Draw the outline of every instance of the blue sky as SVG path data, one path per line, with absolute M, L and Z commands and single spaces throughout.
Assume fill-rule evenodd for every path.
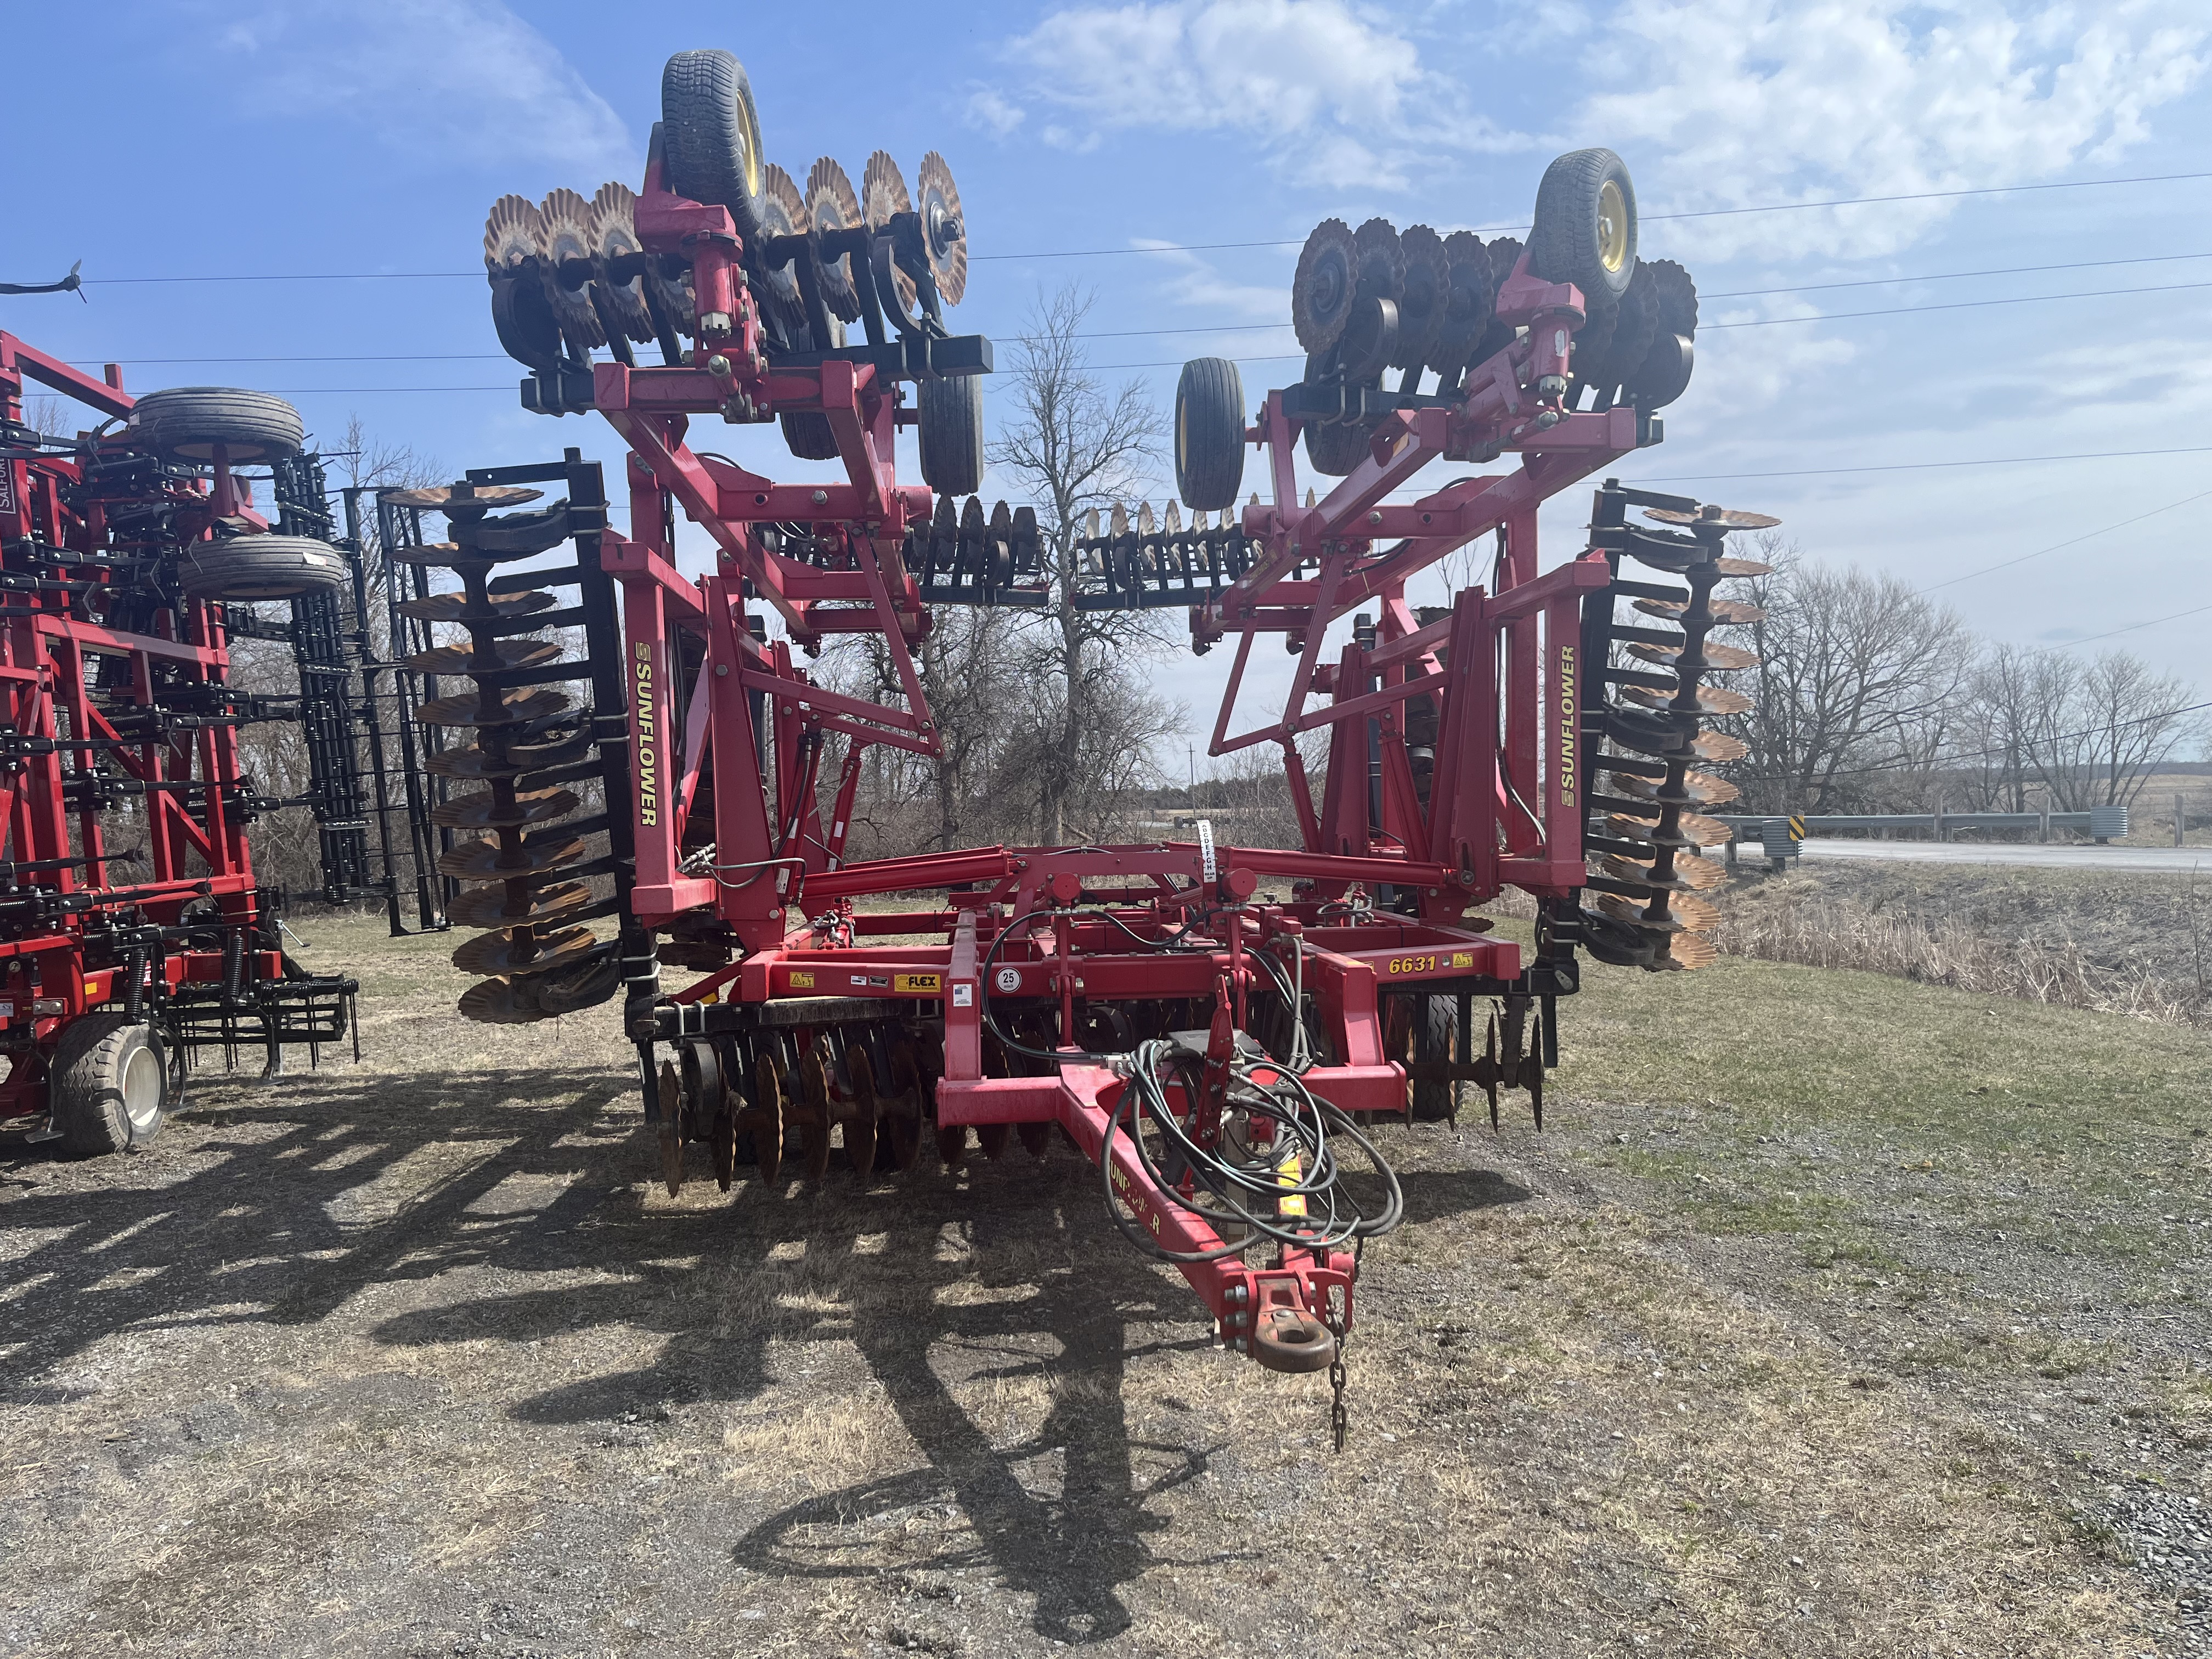
M 1897 471 L 1911 464 L 2212 447 L 2212 180 L 2100 183 L 2212 170 L 2212 10 L 2199 3 L 1793 5 L 1752 0 L 1638 0 L 1608 7 L 1229 0 L 1107 6 L 850 7 L 835 15 L 795 7 L 513 5 L 476 0 L 260 5 L 229 3 L 8 8 L 12 131 L 33 163 L 14 171 L 2 279 L 43 280 L 82 258 L 92 299 L 0 299 L 0 325 L 72 360 L 124 360 L 130 389 L 216 382 L 284 391 L 328 447 L 356 413 L 374 434 L 459 466 L 618 449 L 602 422 L 524 416 L 491 332 L 479 270 L 483 213 L 496 195 L 639 180 L 663 59 L 675 49 L 724 46 L 748 65 L 770 155 L 798 177 L 823 153 L 857 176 L 870 150 L 945 153 L 961 185 L 977 261 L 955 325 L 1006 337 L 1042 289 L 1074 279 L 1097 290 L 1095 362 L 1146 381 L 1164 410 L 1182 358 L 1211 351 L 1241 357 L 1250 399 L 1293 373 L 1286 291 L 1298 240 L 1322 216 L 1474 227 L 1522 223 L 1548 158 L 1585 143 L 1616 148 L 1638 180 L 1646 256 L 1682 259 L 1707 301 L 1696 382 L 1668 416 L 1668 442 L 1622 472 L 1780 516 L 1809 554 L 1929 583 L 1990 636 L 2046 647 L 2100 634 L 2202 684 L 2204 615 L 2132 628 L 2212 601 L 2199 529 L 2212 498 L 2112 527 L 2212 489 L 2212 452 Z M 1162 681 L 1207 726 L 1224 660 L 1174 659 Z M 757 428 L 702 440 L 791 478 L 815 472 Z M 2005 193 L 1682 219 L 1656 215 L 1996 187 Z M 127 283 L 111 279 L 338 272 L 464 272 L 374 280 Z M 1576 491 L 1546 514 L 1548 554 L 1571 554 L 1587 499 Z M 1042 252 L 1247 241 L 1287 245 L 1056 258 Z M 2108 296 L 1853 317 L 1844 313 L 2100 291 Z M 1967 574 L 2085 535 L 2078 544 L 1985 576 Z

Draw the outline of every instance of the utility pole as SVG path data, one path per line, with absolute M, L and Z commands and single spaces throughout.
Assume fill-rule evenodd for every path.
M 1195 775 L 1194 743 L 1187 739 L 1187 750 L 1189 763 L 1189 789 L 1193 797 L 1192 804 L 1194 805 Z

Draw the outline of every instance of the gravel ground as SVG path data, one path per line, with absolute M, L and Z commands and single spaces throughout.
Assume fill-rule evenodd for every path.
M 208 1079 L 149 1151 L 82 1164 L 0 1139 L 0 1652 L 434 1656 L 1215 1654 L 1230 1649 L 1400 1654 L 2206 1654 L 2204 1313 L 2172 1290 L 2172 1251 L 2138 1273 L 1942 1216 L 1887 1227 L 1887 1255 L 1783 1228 L 1717 1228 L 1645 1148 L 1719 1136 L 1719 1107 L 1610 1100 L 1570 1079 L 1546 1135 L 1431 1126 L 1389 1132 L 1407 1188 L 1407 1226 L 1369 1250 L 1352 1349 L 1352 1446 L 1330 1455 L 1323 1382 L 1271 1377 L 1210 1347 L 1182 1281 L 1127 1253 L 1099 1212 L 1095 1177 L 1067 1149 L 890 1178 L 718 1192 L 701 1165 L 678 1199 L 665 1194 L 604 1012 L 521 1030 L 459 1027 L 438 945 L 327 923 L 310 958 L 363 973 L 369 1058 L 267 1084 Z

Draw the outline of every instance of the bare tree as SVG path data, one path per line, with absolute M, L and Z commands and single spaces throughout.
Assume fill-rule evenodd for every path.
M 1077 547 L 1085 514 L 1138 494 L 1151 477 L 1163 420 L 1137 381 L 1109 392 L 1090 370 L 1081 334 L 1093 296 L 1073 284 L 1038 299 L 1017 343 L 1011 389 L 1017 413 L 989 449 L 991 460 L 1011 470 L 1034 495 L 1052 593 L 1029 706 L 1039 839 L 1055 845 L 1067 839 L 1071 800 L 1080 791 L 1093 799 L 1102 780 L 1134 777 L 1154 741 L 1175 723 L 1136 672 L 1139 659 L 1165 643 L 1159 619 L 1143 611 L 1085 611 L 1076 604 L 1080 559 Z
M 1748 691 L 1757 699 L 1753 710 L 1726 723 L 1752 747 L 1739 772 L 1754 811 L 1832 809 L 1865 790 L 1864 780 L 1882 773 L 1928 775 L 1945 747 L 1946 711 L 1956 703 L 1976 647 L 1955 613 L 1911 590 L 1894 576 L 1823 568 L 1806 562 L 1796 545 L 1771 534 L 1762 538 L 1761 557 L 1774 567 L 1746 596 L 1765 614 L 1745 626 L 1746 644 L 1762 659 Z
M 2033 766 L 2060 810 L 2081 811 L 2094 805 L 2131 804 L 2158 767 L 2202 731 L 2202 722 L 2190 720 L 2191 688 L 2176 676 L 2159 674 L 2142 659 L 2125 651 L 2112 651 L 2086 664 L 2062 652 L 2045 653 L 2035 659 L 2030 745 Z

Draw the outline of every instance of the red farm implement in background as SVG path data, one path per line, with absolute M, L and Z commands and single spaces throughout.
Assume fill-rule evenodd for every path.
M 720 1182 L 827 1178 L 836 1151 L 862 1182 L 911 1168 L 931 1141 L 945 1164 L 1067 1136 L 1099 1171 L 1103 1207 L 1133 1241 L 1182 1269 L 1227 1345 L 1278 1370 L 1337 1369 L 1361 1240 L 1395 1225 L 1401 1204 L 1376 1126 L 1454 1113 L 1462 1085 L 1540 1093 L 1580 951 L 1654 969 L 1708 960 L 1710 805 L 1729 787 L 1692 765 L 1729 752 L 1698 715 L 1741 703 L 1703 678 L 1742 658 L 1705 636 L 1730 613 L 1712 598 L 1729 531 L 1769 521 L 1606 483 L 1587 552 L 1543 572 L 1535 532 L 1540 504 L 1663 435 L 1656 413 L 1688 382 L 1695 291 L 1680 269 L 1638 260 L 1632 187 L 1610 151 L 1563 156 L 1544 177 L 1529 246 L 1328 222 L 1307 245 L 1291 299 L 1308 370 L 1249 417 L 1233 363 L 1188 364 L 1176 398 L 1177 507 L 1062 526 L 978 502 L 987 342 L 945 326 L 966 279 L 965 224 L 942 159 L 925 158 L 918 202 L 880 151 L 857 196 L 834 161 L 817 161 L 805 192 L 762 158 L 749 87 L 726 52 L 672 58 L 643 189 L 501 200 L 486 230 L 495 320 L 540 412 L 598 410 L 629 443 L 629 534 L 605 529 L 590 480 L 551 507 L 520 513 L 529 470 L 489 470 L 405 502 L 447 514 L 453 541 L 413 556 L 456 570 L 462 590 L 421 602 L 469 636 L 443 651 L 477 686 L 423 716 L 477 733 L 441 768 L 487 786 L 448 809 L 488 831 L 441 865 L 470 883 L 453 915 L 490 931 L 459 948 L 474 1017 L 528 1021 L 621 991 L 672 1192 L 701 1141 Z M 1187 607 L 1196 650 L 1237 638 L 1212 751 L 1279 744 L 1304 834 L 1293 849 L 1194 840 L 1112 847 L 993 847 L 855 863 L 842 854 L 860 756 L 872 744 L 933 756 L 939 741 L 913 657 L 939 605 Z M 556 601 L 498 566 L 572 536 L 579 556 L 556 580 L 610 581 L 590 665 L 519 637 Z M 842 463 L 844 483 L 785 485 L 690 447 L 695 420 L 778 421 L 795 454 Z M 796 656 L 847 633 L 878 639 L 903 700 L 871 702 L 810 684 Z M 1255 638 L 1273 633 L 1298 658 L 1285 706 L 1252 730 L 1231 729 Z M 1494 532 L 1494 576 L 1434 610 L 1408 605 L 1407 580 Z M 1533 945 L 1498 938 L 1480 910 L 1511 887 L 1538 901 Z M 674 538 L 678 510 L 712 538 L 714 569 L 681 574 Z M 1264 454 L 1274 501 L 1236 507 L 1248 447 Z M 924 486 L 896 481 L 893 434 L 918 426 Z M 1343 482 L 1299 504 L 1291 455 L 1302 436 L 1312 466 Z M 1409 501 L 1396 499 L 1437 459 L 1477 470 Z M 1328 734 L 1317 802 L 1297 739 Z M 597 675 L 588 710 L 538 687 Z M 603 818 L 564 784 L 590 775 L 605 792 Z M 1350 616 L 1353 642 L 1324 661 L 1330 624 Z M 1631 557 L 1677 580 L 1624 578 Z M 1617 623 L 1625 598 L 1660 627 Z M 618 915 L 613 941 L 579 924 Z
M 302 974 L 283 953 L 276 913 L 251 869 L 246 829 L 256 814 L 290 803 L 265 799 L 240 769 L 237 728 L 250 720 L 301 718 L 303 700 L 251 696 L 229 684 L 229 626 L 258 626 L 225 601 L 331 599 L 346 576 L 346 560 L 325 540 L 272 528 L 234 467 L 270 464 L 282 496 L 301 462 L 299 416 L 279 398 L 251 392 L 191 387 L 131 398 L 113 366 L 96 380 L 0 331 L 0 1119 L 33 1117 L 33 1139 L 61 1139 L 78 1152 L 110 1152 L 149 1139 L 177 1097 L 193 1048 L 260 1044 L 274 1072 L 286 1044 L 332 1042 L 345 1035 L 354 981 Z M 37 386 L 82 407 L 89 429 L 68 437 L 39 432 L 27 419 L 26 391 Z M 321 513 L 319 468 L 304 513 Z

